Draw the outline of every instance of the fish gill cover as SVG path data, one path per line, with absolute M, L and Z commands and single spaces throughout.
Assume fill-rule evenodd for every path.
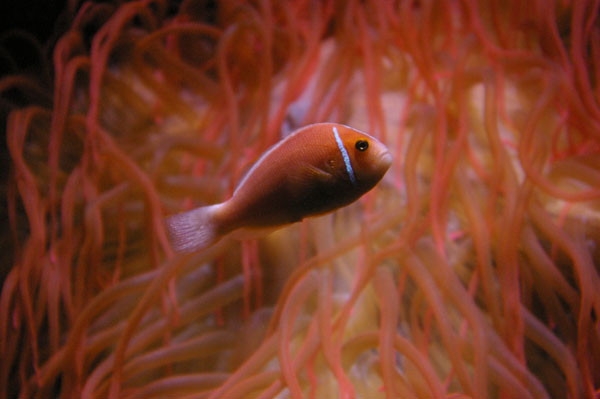
M 600 1 L 473 1 L 192 1 L 68 2 L 54 40 L 40 44 L 22 31 L 9 32 L 0 39 L 2 63 L 11 73 L 0 79 L 0 101 L 9 157 L 8 176 L 3 183 L 3 257 L 0 315 L 0 399 L 15 398 L 399 398 L 598 398 L 600 385 L 600 82 Z M 228 198 L 247 170 L 268 147 L 299 126 L 320 121 L 339 122 L 369 132 L 391 148 L 395 161 L 383 181 L 362 200 L 333 214 L 305 221 L 256 240 L 227 240 L 194 255 L 174 255 L 163 225 L 164 216 Z M 30 54 L 27 66 L 15 54 Z

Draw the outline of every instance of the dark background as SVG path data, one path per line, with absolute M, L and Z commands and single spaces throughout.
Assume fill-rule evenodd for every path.
M 17 31 L 25 31 L 31 33 L 44 50 L 46 60 L 51 60 L 52 56 L 50 50 L 60 30 L 60 17 L 66 5 L 66 1 L 40 0 L 0 0 L 0 79 L 12 74 L 24 74 L 33 77 L 51 87 L 48 77 L 37 74 L 40 61 L 38 56 L 31 51 L 31 47 L 11 38 L 10 32 Z M 13 105 L 22 103 L 19 94 L 11 90 L 0 94 L 6 101 L 0 101 L 0 251 L 3 255 L 0 261 L 0 288 L 13 262 L 14 244 L 8 227 L 6 193 L 7 184 L 10 168 L 10 159 L 7 148 L 6 139 L 6 124 L 7 116 Z
M 42 44 L 51 36 L 54 30 L 55 22 L 67 3 L 63 0 L 56 1 L 50 0 L 4 0 L 0 2 L 0 16 L 1 26 L 0 31 L 4 33 L 13 29 L 21 29 L 26 30 L 35 35 Z

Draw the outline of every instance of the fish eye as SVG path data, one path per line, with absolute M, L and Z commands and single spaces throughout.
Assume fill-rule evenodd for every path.
M 369 145 L 368 141 L 364 140 L 357 140 L 355 144 L 355 148 L 360 151 L 366 151 Z

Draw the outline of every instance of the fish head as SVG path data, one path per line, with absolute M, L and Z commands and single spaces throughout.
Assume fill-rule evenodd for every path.
M 335 125 L 348 156 L 351 170 L 354 176 L 356 186 L 367 190 L 371 188 L 381 180 L 391 165 L 393 157 L 387 147 L 380 141 L 366 133 L 344 125 Z

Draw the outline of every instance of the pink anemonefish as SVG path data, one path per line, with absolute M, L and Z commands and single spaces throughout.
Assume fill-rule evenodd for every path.
M 178 252 L 189 253 L 208 247 L 227 234 L 240 229 L 249 230 L 281 227 L 301 220 L 306 217 L 324 214 L 354 202 L 378 183 L 391 165 L 392 157 L 386 146 L 368 134 L 344 125 L 332 123 L 317 123 L 300 128 L 265 152 L 244 177 L 230 199 L 222 203 L 198 208 L 166 218 L 166 223 L 174 249 Z

